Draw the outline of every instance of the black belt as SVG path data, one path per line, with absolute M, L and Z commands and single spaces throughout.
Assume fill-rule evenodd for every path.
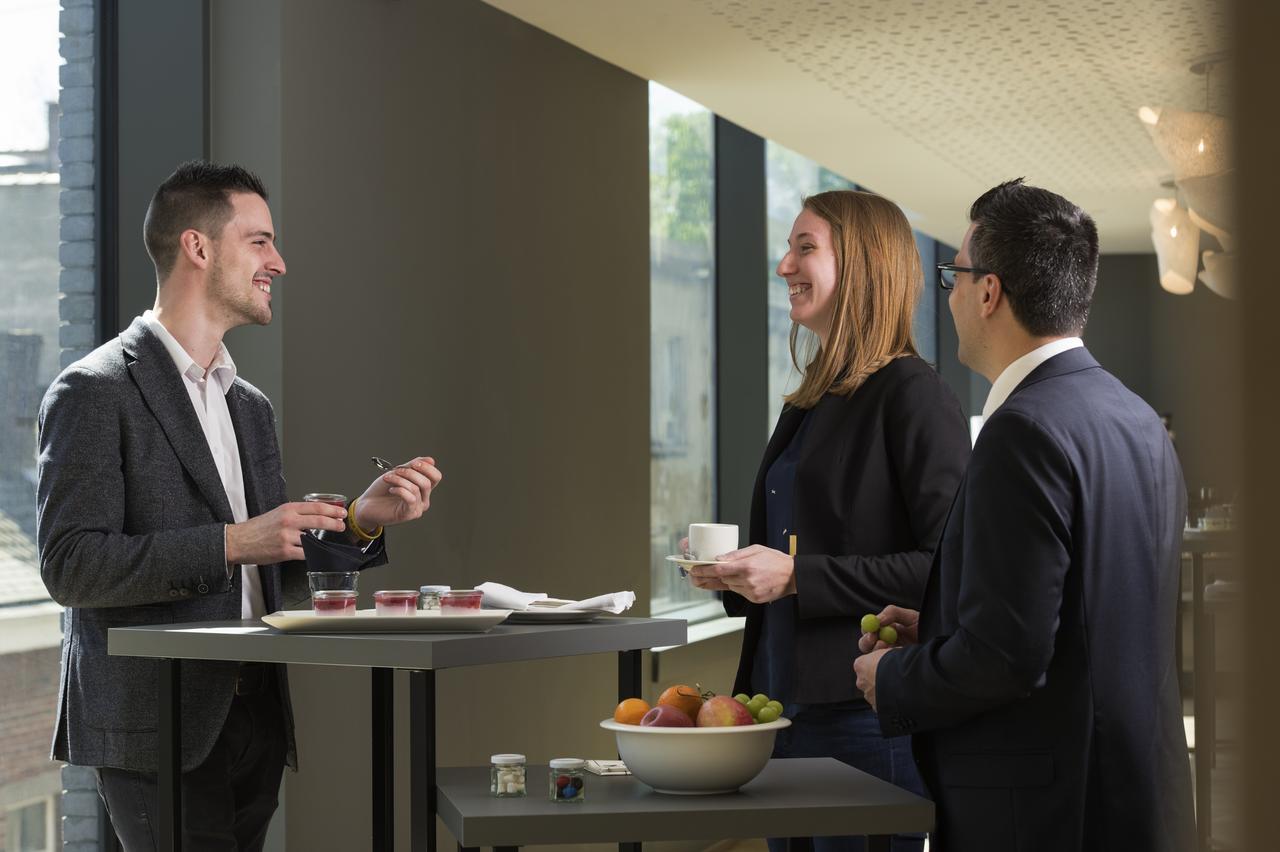
M 251 696 L 261 694 L 271 687 L 272 681 L 272 664 L 257 662 L 241 662 L 239 666 L 235 694 L 239 696 Z

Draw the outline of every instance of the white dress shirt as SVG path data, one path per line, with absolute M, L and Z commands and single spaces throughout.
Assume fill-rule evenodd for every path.
M 236 367 L 225 345 L 221 344 L 211 366 L 207 371 L 194 361 L 182 346 L 155 316 L 151 310 L 146 310 L 142 318 L 165 346 L 183 379 L 220 477 L 236 524 L 248 520 L 243 473 L 237 440 L 226 399 L 236 376 Z M 242 565 L 241 618 L 257 620 L 265 613 L 265 604 L 257 565 Z M 214 386 L 215 393 L 207 393 L 210 383 Z
M 1034 349 L 1014 361 L 1005 368 L 993 384 L 983 409 L 982 414 L 984 420 L 990 417 L 1005 402 L 1016 387 L 1037 367 L 1051 358 L 1066 351 L 1083 346 L 1083 340 L 1077 336 L 1058 339 Z

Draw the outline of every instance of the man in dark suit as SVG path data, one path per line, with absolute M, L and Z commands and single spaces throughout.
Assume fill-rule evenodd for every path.
M 1189 768 L 1174 655 L 1180 543 L 1186 500 L 1179 464 L 1158 415 L 1097 364 L 1080 341 L 1096 280 L 1098 245 L 1094 221 L 1066 199 L 1018 180 L 993 188 L 974 203 L 961 250 L 942 273 L 958 335 L 960 360 L 993 382 L 983 425 L 936 552 L 921 611 L 887 607 L 881 619 L 896 626 L 906 647 L 889 648 L 864 634 L 855 668 L 858 686 L 877 710 L 883 734 L 911 733 L 918 762 L 938 807 L 934 845 L 938 852 L 973 850 L 1183 850 L 1194 844 Z
M 182 165 L 156 190 L 143 232 L 158 277 L 156 304 L 117 337 L 63 371 L 46 393 L 40 415 L 38 536 L 43 580 L 66 614 L 54 758 L 97 768 L 99 788 L 117 833 L 129 851 L 154 848 L 151 826 L 157 806 L 156 741 L 157 671 L 153 661 L 107 655 L 107 630 L 114 626 L 259 617 L 285 605 L 285 584 L 305 589 L 301 537 L 312 528 L 366 543 L 374 565 L 382 561 L 382 526 L 421 517 L 442 474 L 426 456 L 379 477 L 349 508 L 287 500 L 271 403 L 238 375 L 222 338 L 231 327 L 270 322 L 272 280 L 285 272 L 261 181 L 244 169 L 197 162 Z M 189 849 L 261 849 L 286 763 L 296 768 L 292 715 L 283 666 L 192 661 L 182 667 L 183 835 Z

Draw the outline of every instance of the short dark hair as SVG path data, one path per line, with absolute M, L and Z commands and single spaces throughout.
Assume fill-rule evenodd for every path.
M 1092 217 L 1062 196 L 1024 183 L 1021 178 L 1000 184 L 984 193 L 972 205 L 968 217 L 976 225 L 970 241 L 970 265 L 994 272 L 1008 288 L 1004 292 L 1016 319 L 1033 337 L 1079 335 L 1085 327 L 1095 286 L 1099 253 L 1097 229 Z
M 149 205 L 144 224 L 144 241 L 160 280 L 167 278 L 175 264 L 179 247 L 177 238 L 187 229 L 199 230 L 213 237 L 218 236 L 232 215 L 231 193 L 255 193 L 267 201 L 267 192 L 261 180 L 251 172 L 237 165 L 220 165 L 201 160 L 193 160 L 181 164 L 157 189 Z

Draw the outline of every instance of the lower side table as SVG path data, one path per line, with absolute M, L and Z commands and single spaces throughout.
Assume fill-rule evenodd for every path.
M 935 806 L 929 801 L 830 758 L 772 759 L 759 776 L 736 793 L 701 796 L 681 796 L 658 793 L 632 776 L 602 777 L 587 774 L 584 801 L 574 804 L 551 802 L 547 793 L 546 767 L 530 763 L 527 797 L 500 800 L 489 795 L 489 767 L 445 768 L 438 769 L 438 813 L 463 850 L 487 846 L 500 850 L 535 844 L 616 843 L 671 840 L 717 840 L 739 838 L 867 835 L 871 852 L 889 849 L 889 835 L 931 831 Z

